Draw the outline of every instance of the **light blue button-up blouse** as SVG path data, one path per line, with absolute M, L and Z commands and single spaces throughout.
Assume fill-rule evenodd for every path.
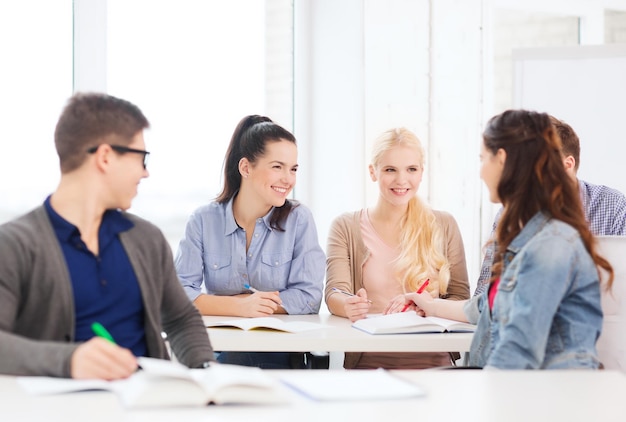
M 261 291 L 278 291 L 285 309 L 290 314 L 316 314 L 320 308 L 325 270 L 325 255 L 319 244 L 315 224 L 310 210 L 301 204 L 293 208 L 286 220 L 281 225 L 285 231 L 271 229 L 269 221 L 273 209 L 265 216 L 257 220 L 249 248 L 246 253 L 246 232 L 235 222 L 231 201 L 224 204 L 214 202 L 199 208 L 191 216 L 187 224 L 184 237 L 181 241 L 175 260 L 176 269 L 180 280 L 190 300 L 195 300 L 202 292 L 203 283 L 208 294 L 219 295 L 234 295 L 248 292 L 243 284 L 247 284 Z

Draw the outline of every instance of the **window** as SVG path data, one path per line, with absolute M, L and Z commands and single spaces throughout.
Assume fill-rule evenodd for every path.
M 23 1 L 0 2 L 0 54 L 3 63 L 0 73 L 0 104 L 2 152 L 0 161 L 0 222 L 5 222 L 42 203 L 46 196 L 53 191 L 58 181 L 59 169 L 53 138 L 55 124 L 67 98 L 72 94 L 72 0 L 29 0 Z
M 147 147 L 151 152 L 150 177 L 141 183 L 139 193 L 131 210 L 157 224 L 165 233 L 172 247 L 176 249 L 190 213 L 200 205 L 207 203 L 219 193 L 221 187 L 223 158 L 235 126 L 243 116 L 250 114 L 265 114 L 290 130 L 292 125 L 292 46 L 291 42 L 292 14 L 290 1 L 239 0 L 235 2 L 210 0 L 155 1 L 147 0 L 108 0 L 107 64 L 107 87 L 110 94 L 124 98 L 138 105 L 151 122 L 151 129 L 146 132 Z

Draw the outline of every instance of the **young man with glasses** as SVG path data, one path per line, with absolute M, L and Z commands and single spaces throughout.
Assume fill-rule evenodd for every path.
M 140 109 L 127 101 L 103 94 L 77 94 L 70 99 L 59 120 L 55 132 L 55 143 L 60 162 L 61 180 L 56 190 L 35 210 L 0 227 L 0 373 L 18 375 L 42 375 L 63 377 L 115 379 L 127 377 L 137 369 L 136 356 L 169 358 L 161 333 L 166 332 L 176 359 L 190 367 L 201 367 L 214 358 L 206 330 L 197 310 L 188 300 L 177 278 L 169 245 L 160 231 L 150 223 L 126 212 L 136 194 L 139 182 L 149 175 L 146 166 L 149 153 L 145 148 L 143 132 L 150 125 Z M 94 325 L 106 328 L 114 341 L 106 340 Z

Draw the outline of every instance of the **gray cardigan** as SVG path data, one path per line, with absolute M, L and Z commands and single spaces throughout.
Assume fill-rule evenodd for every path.
M 44 207 L 40 206 L 26 215 L 0 226 L 0 374 L 70 377 L 70 362 L 72 354 L 79 344 L 74 342 L 75 314 L 71 282 L 65 259 Z M 187 366 L 195 367 L 215 358 L 201 316 L 185 294 L 175 272 L 170 248 L 160 230 L 151 223 L 125 212 L 124 216 L 134 223 L 134 228 L 120 234 L 120 239 L 136 274 L 144 303 L 145 330 L 148 357 L 169 358 L 161 333 L 166 332 L 173 352 L 178 360 Z

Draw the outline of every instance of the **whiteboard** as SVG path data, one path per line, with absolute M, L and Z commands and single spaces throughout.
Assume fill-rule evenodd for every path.
M 513 99 L 514 107 L 546 112 L 570 124 L 580 138 L 581 152 L 578 177 L 594 184 L 603 184 L 626 193 L 626 45 L 599 45 L 550 48 L 519 49 L 513 51 L 514 84 Z

